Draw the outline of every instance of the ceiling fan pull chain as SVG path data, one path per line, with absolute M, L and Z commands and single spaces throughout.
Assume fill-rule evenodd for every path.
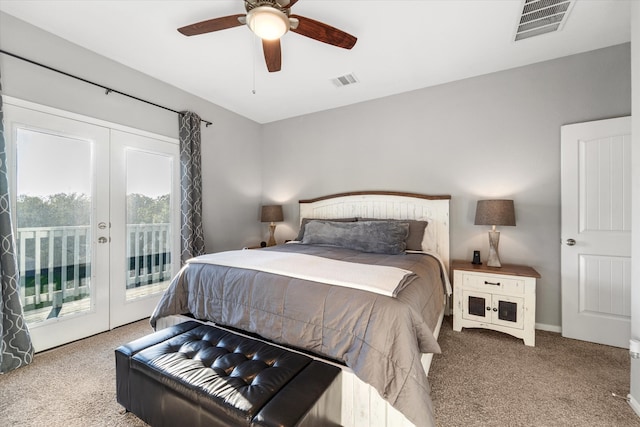
M 253 40 L 253 50 L 254 52 L 252 56 L 253 71 L 252 82 L 252 94 L 255 95 L 256 93 L 256 55 L 258 54 L 257 43 L 258 38 L 254 36 L 250 33 Z

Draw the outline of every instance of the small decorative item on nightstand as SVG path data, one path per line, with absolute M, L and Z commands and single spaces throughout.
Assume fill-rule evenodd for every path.
M 451 265 L 453 277 L 454 299 L 453 309 L 454 315 L 454 321 L 453 330 L 460 331 L 464 328 L 486 328 L 509 334 L 522 339 L 527 346 L 535 346 L 535 316 L 536 294 L 536 279 L 541 277 L 537 271 L 528 266 L 504 264 L 499 268 L 473 264 L 467 261 L 454 260 Z

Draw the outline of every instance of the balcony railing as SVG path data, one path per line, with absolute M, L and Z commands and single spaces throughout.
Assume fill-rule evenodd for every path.
M 62 227 L 48 227 L 18 228 L 16 238 L 20 279 L 20 286 L 25 312 L 50 307 L 54 310 L 66 302 L 76 301 L 86 298 L 90 295 L 91 275 L 91 252 L 89 248 L 92 240 L 90 226 L 66 226 Z M 127 271 L 123 273 L 123 284 L 129 290 L 169 280 L 172 274 L 171 265 L 171 224 L 131 224 L 127 226 L 126 246 L 127 250 Z
M 135 288 L 165 281 L 170 279 L 172 274 L 171 265 L 171 228 L 169 223 L 161 223 L 157 224 L 128 224 L 127 229 L 127 240 L 126 244 L 128 260 L 127 289 Z

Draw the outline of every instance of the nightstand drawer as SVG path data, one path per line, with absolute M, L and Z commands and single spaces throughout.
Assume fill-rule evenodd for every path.
M 475 289 L 483 291 L 491 291 L 491 290 L 517 294 L 524 294 L 524 280 L 509 278 L 502 275 L 479 274 L 463 273 L 463 287 L 471 289 Z

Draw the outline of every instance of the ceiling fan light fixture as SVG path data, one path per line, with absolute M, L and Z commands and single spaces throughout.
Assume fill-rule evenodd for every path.
M 259 6 L 249 11 L 246 18 L 248 27 L 259 37 L 264 40 L 274 40 L 278 39 L 288 32 L 290 25 L 289 20 L 285 13 L 271 6 Z

